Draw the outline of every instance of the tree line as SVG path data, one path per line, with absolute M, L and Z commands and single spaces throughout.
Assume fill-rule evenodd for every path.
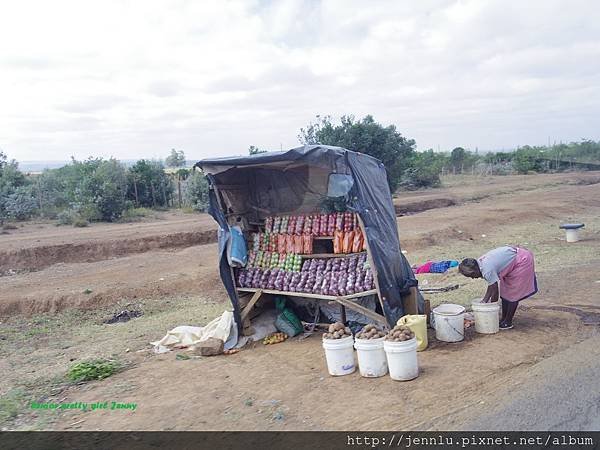
M 448 151 L 436 152 L 432 149 L 417 152 L 415 140 L 402 136 L 394 125 L 385 126 L 375 121 L 372 115 L 357 120 L 352 116 L 342 116 L 338 123 L 333 121 L 330 116 L 318 117 L 316 121 L 301 129 L 297 139 L 304 144 L 318 144 L 340 146 L 347 149 L 368 154 L 382 161 L 386 168 L 390 189 L 393 193 L 398 189 L 414 189 L 440 186 L 441 182 L 440 176 L 451 174 L 495 175 L 541 173 L 576 169 L 583 170 L 600 170 L 600 141 L 586 140 L 566 144 L 562 143 L 549 146 L 524 146 L 508 152 L 490 152 L 480 154 L 477 150 L 473 152 L 461 147 L 456 147 Z
M 129 167 L 115 159 L 91 158 L 81 161 L 72 159 L 70 163 L 58 169 L 46 169 L 40 174 L 26 175 L 20 171 L 17 163 L 0 151 L 0 222 L 7 219 L 22 220 L 37 216 L 56 219 L 59 223 L 81 225 L 94 221 L 115 221 L 134 217 L 143 208 L 189 207 L 202 212 L 207 207 L 208 183 L 203 175 L 185 168 L 186 162 L 184 151 L 173 150 L 164 161 L 142 159 Z M 441 186 L 441 176 L 449 174 L 498 175 L 518 173 L 524 174 L 579 169 L 583 170 L 600 169 L 600 141 L 587 140 L 544 146 L 522 146 L 512 151 L 480 153 L 459 146 L 447 151 L 417 151 L 415 140 L 403 136 L 394 125 L 383 125 L 369 115 L 357 120 L 352 116 L 342 116 L 338 122 L 329 116 L 319 117 L 300 130 L 298 138 L 301 143 L 340 146 L 351 150 L 368 154 L 382 161 L 386 168 L 391 193 L 401 189 L 414 189 Z M 254 154 L 265 151 L 251 145 L 247 153 Z
M 185 155 L 180 151 L 173 150 L 165 162 L 168 167 L 161 161 L 142 159 L 129 167 L 115 159 L 91 158 L 81 161 L 73 158 L 69 164 L 57 169 L 46 169 L 42 173 L 26 175 L 19 170 L 18 163 L 0 151 L 0 222 L 8 219 L 23 220 L 38 216 L 57 220 L 61 224 L 71 224 L 83 226 L 92 221 L 103 221 L 112 222 L 142 214 L 141 208 L 163 209 L 175 206 L 192 208 L 202 212 L 207 206 L 207 181 L 203 175 L 185 168 Z

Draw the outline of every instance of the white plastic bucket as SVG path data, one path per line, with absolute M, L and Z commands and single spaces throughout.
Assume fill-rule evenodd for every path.
M 465 309 L 463 306 L 454 304 L 443 304 L 433 309 L 434 326 L 436 333 L 436 338 L 441 341 L 448 342 L 458 342 L 464 340 L 464 317 Z
M 329 374 L 333 376 L 339 376 L 351 374 L 355 371 L 356 367 L 354 356 L 354 350 L 353 345 L 354 339 L 352 335 L 341 339 L 323 339 L 323 348 L 325 349 L 325 353 L 327 364 Z
M 357 351 L 357 355 L 359 370 L 362 377 L 380 377 L 385 375 L 388 371 L 388 365 L 385 351 L 384 350 L 384 338 L 370 339 L 355 339 L 354 347 Z
M 384 341 L 383 345 L 387 360 L 390 376 L 393 380 L 402 381 L 412 380 L 418 376 L 417 343 L 416 337 L 407 341 L 402 341 L 398 342 L 392 341 Z
M 578 242 L 579 240 L 579 229 L 566 229 L 566 242 L 571 243 Z
M 481 299 L 477 299 L 472 301 L 472 307 L 475 323 L 475 332 L 483 334 L 496 334 L 499 330 L 499 323 L 500 301 L 495 302 L 481 303 Z

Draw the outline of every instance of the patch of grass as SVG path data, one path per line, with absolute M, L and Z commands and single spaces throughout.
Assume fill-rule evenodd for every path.
M 23 391 L 20 389 L 11 389 L 5 394 L 0 397 L 0 423 L 12 420 L 16 418 L 22 408 L 25 401 Z
M 33 337 L 41 335 L 50 333 L 51 329 L 48 327 L 37 327 L 29 330 L 28 330 L 24 333 L 25 337 Z
M 78 218 L 73 222 L 73 226 L 79 228 L 81 228 L 89 226 L 89 222 L 88 221 L 84 219 Z
M 118 222 L 124 223 L 135 222 L 140 220 L 146 217 L 152 217 L 156 214 L 152 209 L 143 207 L 138 208 L 131 208 L 124 211 Z
M 190 206 L 185 206 L 180 209 L 183 213 L 188 214 L 195 214 L 199 212 L 197 210 Z
M 100 359 L 96 360 L 86 361 L 73 364 L 69 369 L 67 373 L 67 378 L 74 382 L 99 380 L 109 377 L 119 371 L 123 367 L 120 363 L 114 360 L 108 360 Z

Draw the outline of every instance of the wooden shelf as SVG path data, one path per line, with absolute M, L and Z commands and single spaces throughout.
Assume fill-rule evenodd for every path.
M 335 254 L 331 253 L 315 254 L 303 254 L 299 255 L 304 259 L 313 258 L 330 258 L 349 257 L 362 254 L 366 254 L 366 252 L 362 251 L 364 252 L 352 253 L 345 253 Z
M 310 293 L 294 292 L 274 290 L 269 289 L 253 288 L 243 288 L 237 287 L 237 292 L 248 292 L 255 293 L 259 291 L 266 294 L 271 294 L 289 296 L 303 297 L 310 298 L 334 301 L 341 300 L 348 300 L 377 294 L 377 290 L 375 289 L 349 295 L 343 296 L 335 296 L 316 294 Z

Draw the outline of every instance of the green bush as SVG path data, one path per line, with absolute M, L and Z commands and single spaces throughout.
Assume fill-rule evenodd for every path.
M 411 190 L 429 187 L 438 187 L 441 185 L 440 174 L 441 168 L 444 161 L 444 155 L 429 150 L 424 152 L 416 152 L 411 161 L 411 166 L 407 169 L 404 172 L 400 186 L 404 189 Z
M 37 210 L 37 203 L 31 192 L 30 186 L 19 186 L 12 193 L 6 196 L 3 202 L 6 216 L 11 219 L 20 220 L 25 220 L 31 218 Z
M 66 209 L 57 214 L 57 217 L 58 225 L 69 225 L 73 224 L 76 219 L 78 218 L 78 214 L 76 211 L 72 210 Z
M 145 217 L 151 216 L 155 213 L 151 209 L 147 208 L 134 208 L 132 207 L 125 210 L 120 218 L 120 222 L 134 222 L 139 220 Z
M 129 170 L 127 176 L 127 199 L 137 207 L 145 207 L 149 208 L 168 207 L 171 201 L 174 189 L 171 178 L 167 174 L 161 161 L 142 160 L 136 162 Z
M 96 360 L 86 361 L 77 363 L 71 366 L 67 374 L 67 376 L 70 380 L 75 382 L 84 381 L 98 380 L 106 378 L 112 375 L 121 369 L 121 365 L 117 362 L 113 360 L 104 360 L 100 359 Z
M 199 172 L 194 172 L 188 177 L 184 199 L 186 204 L 191 206 L 194 210 L 204 212 L 208 206 L 208 182 L 205 176 Z
M 86 220 L 82 218 L 78 218 L 73 222 L 73 226 L 79 228 L 87 227 L 89 224 L 90 223 Z

